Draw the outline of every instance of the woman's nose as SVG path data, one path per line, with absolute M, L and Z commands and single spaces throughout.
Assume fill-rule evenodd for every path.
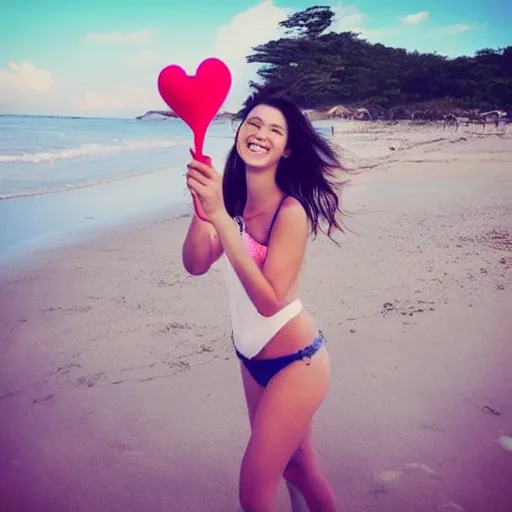
M 259 128 L 256 134 L 256 137 L 260 139 L 265 139 L 268 135 L 268 129 L 265 127 L 263 126 Z

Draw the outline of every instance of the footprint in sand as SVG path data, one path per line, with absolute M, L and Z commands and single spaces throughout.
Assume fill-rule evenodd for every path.
M 375 495 L 385 493 L 406 474 L 411 472 L 420 471 L 428 475 L 429 477 L 437 479 L 441 478 L 441 475 L 427 464 L 413 462 L 407 464 L 401 469 L 394 469 L 382 471 L 376 475 L 375 482 L 378 486 L 372 491 Z M 464 508 L 451 501 L 449 501 L 439 505 L 437 510 L 440 512 L 464 512 Z M 510 448 L 512 452 L 512 438 L 508 438 L 511 443 Z
M 96 382 L 104 377 L 104 373 L 96 373 L 91 375 L 79 377 L 76 382 L 77 387 L 78 386 L 84 386 L 91 387 L 95 386 Z
M 50 394 L 46 396 L 39 398 L 35 398 L 32 400 L 32 404 L 37 404 L 47 402 L 51 403 L 53 405 L 55 402 L 55 400 L 53 400 L 55 396 L 55 394 Z
M 430 476 L 430 477 L 435 478 L 440 478 L 440 474 L 436 471 L 426 464 L 425 464 L 414 462 L 415 463 L 410 463 L 406 465 L 406 470 L 418 470 L 422 471 Z
M 441 512 L 463 512 L 464 510 L 463 508 L 455 503 L 450 501 L 450 502 L 443 503 L 443 504 L 439 506 L 438 510 Z
M 376 477 L 376 482 L 380 484 L 390 485 L 394 482 L 399 480 L 403 474 L 403 470 L 386 470 L 379 473 Z
M 501 446 L 505 451 L 512 452 L 512 437 L 505 435 L 501 435 L 498 440 L 498 441 Z
M 404 469 L 385 470 L 377 474 L 376 479 L 377 483 L 389 484 L 400 479 L 405 473 L 409 473 L 417 470 L 421 471 L 434 478 L 438 478 L 440 477 L 439 473 L 426 464 L 416 462 L 405 464 Z
M 389 487 L 390 487 L 400 480 L 404 474 L 413 472 L 418 470 L 424 472 L 432 478 L 441 478 L 439 473 L 426 464 L 415 462 L 406 464 L 402 469 L 395 469 L 385 470 L 378 473 L 375 478 L 375 482 L 378 486 L 376 492 L 386 492 Z

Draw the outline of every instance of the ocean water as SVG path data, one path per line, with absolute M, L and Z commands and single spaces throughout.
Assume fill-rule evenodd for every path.
M 190 157 L 188 150 L 192 142 L 190 129 L 179 119 L 105 119 L 17 116 L 0 116 L 0 199 L 5 199 L 73 189 L 112 181 L 157 171 L 164 168 L 183 166 Z M 228 139 L 233 132 L 228 122 L 212 123 L 208 132 L 208 138 Z
M 81 239 L 85 231 L 121 223 L 166 210 L 174 216 L 192 211 L 190 196 L 185 184 L 186 163 L 190 160 L 189 148 L 194 144 L 191 130 L 182 120 L 169 118 L 122 119 L 21 116 L 0 116 L 0 261 L 15 257 L 26 251 L 33 251 L 43 246 L 52 246 Z M 212 157 L 213 165 L 221 172 L 237 127 L 226 120 L 211 123 L 206 136 L 204 153 Z M 319 131 L 329 135 L 331 128 L 324 123 L 315 123 Z
M 190 160 L 189 148 L 194 144 L 190 128 L 179 119 L 104 119 L 26 116 L 0 116 L 0 258 L 16 254 L 21 250 L 55 243 L 62 239 L 70 240 L 79 238 L 84 230 L 118 223 L 165 209 L 178 215 L 191 210 L 190 196 L 185 186 L 186 163 Z M 213 122 L 208 129 L 204 152 L 212 157 L 215 166 L 220 170 L 233 140 L 234 128 L 229 122 Z

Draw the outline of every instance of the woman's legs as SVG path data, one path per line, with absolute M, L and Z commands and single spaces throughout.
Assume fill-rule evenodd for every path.
M 310 511 L 322 511 L 331 512 L 336 511 L 336 500 L 333 492 L 330 487 L 326 477 L 320 467 L 315 452 L 312 431 L 312 426 L 310 425 L 307 435 L 288 463 L 283 474 L 284 478 L 300 491 L 306 502 Z
M 322 510 L 322 504 L 330 504 L 330 508 L 325 506 L 325 510 L 335 510 L 335 499 L 325 477 L 319 467 L 314 450 L 312 431 L 312 425 L 310 425 L 305 439 L 287 464 L 283 475 L 287 483 L 294 512 L 301 512 L 306 510 L 305 499 L 310 511 Z M 258 404 L 264 390 L 253 378 L 242 363 L 240 365 L 251 430 Z
M 312 417 L 322 402 L 327 392 L 329 380 L 329 359 L 326 350 L 322 349 L 312 359 L 309 365 L 302 361 L 295 362 L 279 372 L 264 389 L 258 386 L 243 367 L 242 371 L 252 429 L 252 434 L 243 459 L 240 477 L 240 499 L 245 511 L 272 511 L 279 482 L 285 470 L 293 483 L 305 493 L 310 506 L 320 504 L 322 508 L 316 510 L 335 510 L 331 491 L 319 471 L 314 457 L 312 441 L 309 441 Z

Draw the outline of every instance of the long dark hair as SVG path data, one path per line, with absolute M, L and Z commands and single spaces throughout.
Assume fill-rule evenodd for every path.
M 241 123 L 237 130 L 235 142 L 228 155 L 223 176 L 223 194 L 226 209 L 231 216 L 242 215 L 247 199 L 247 189 L 245 164 L 237 152 L 236 143 L 241 125 L 255 106 L 262 104 L 278 109 L 286 119 L 288 127 L 288 147 L 291 151 L 290 157 L 280 159 L 276 174 L 276 183 L 285 195 L 293 196 L 302 204 L 310 221 L 312 234 L 316 236 L 319 230 L 332 239 L 331 234 L 334 229 L 344 232 L 342 224 L 337 218 L 337 214 L 342 214 L 340 207 L 339 191 L 346 181 L 337 180 L 340 171 L 349 171 L 339 161 L 332 145 L 317 132 L 309 120 L 295 103 L 282 94 L 274 92 L 266 93 L 262 91 L 255 93 L 246 100 L 242 109 L 237 116 Z M 327 233 L 321 228 L 324 221 L 327 225 Z

